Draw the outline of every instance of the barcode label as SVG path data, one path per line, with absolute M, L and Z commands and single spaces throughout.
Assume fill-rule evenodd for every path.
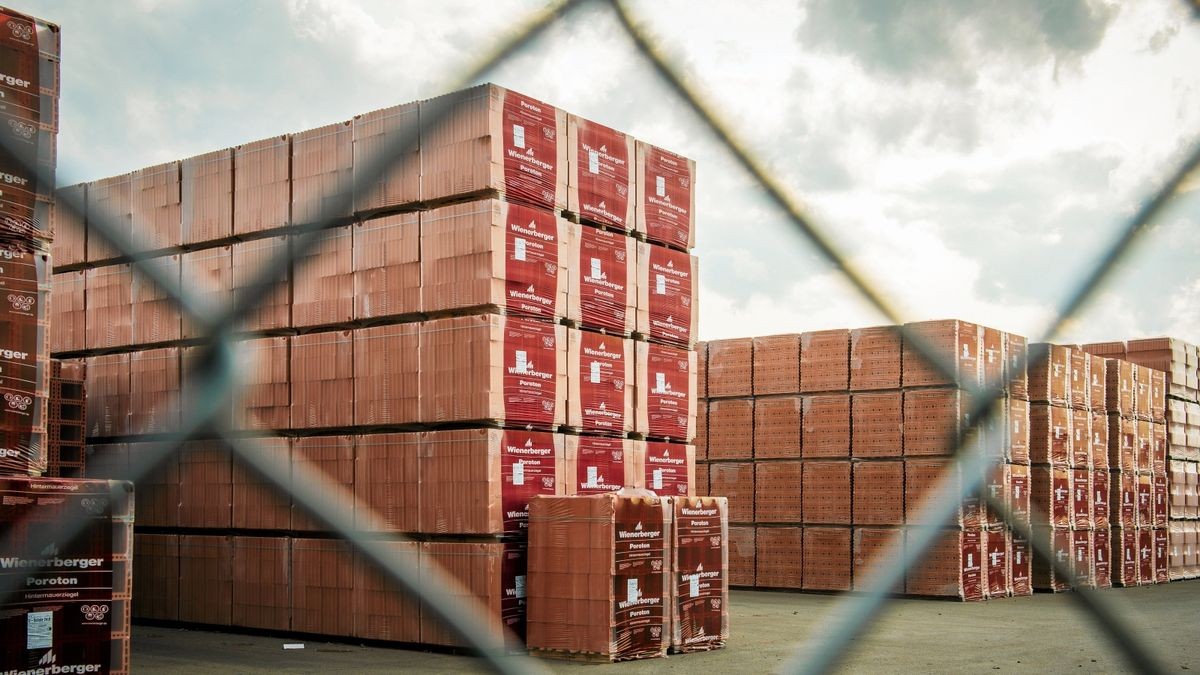
M 515 578 L 515 596 L 518 598 L 526 598 L 526 575 L 517 575 Z
M 595 384 L 599 384 L 601 380 L 601 371 L 599 362 L 590 362 L 590 383 Z
M 652 477 L 652 489 L 657 490 L 662 489 L 663 485 L 663 469 L 654 469 Z
M 588 172 L 594 174 L 599 173 L 599 156 L 597 152 L 589 149 L 588 154 Z
M 515 355 L 515 364 L 514 364 L 516 372 L 523 374 L 527 372 L 528 367 L 527 354 L 526 350 L 516 350 Z
M 518 261 L 526 261 L 526 240 L 517 237 L 514 242 L 514 259 Z
M 660 274 L 656 274 L 655 286 L 655 290 L 656 294 L 661 295 L 665 295 L 667 291 L 666 290 L 666 279 L 664 275 Z
M 596 279 L 603 279 L 602 273 L 601 262 L 599 258 L 591 258 L 590 260 L 591 278 Z
M 525 131 L 523 126 L 515 124 L 513 126 L 513 145 L 517 148 L 525 148 Z
M 640 592 L 638 584 L 638 579 L 632 578 L 627 580 L 627 602 L 634 603 L 640 599 Z
M 691 575 L 689 580 L 690 584 L 690 597 L 698 597 L 700 593 L 700 575 L 698 574 Z
M 524 485 L 524 467 L 523 462 L 519 461 L 514 463 L 512 469 L 512 484 L 515 486 L 520 486 Z
M 585 485 L 588 487 L 595 487 L 598 482 L 598 468 L 594 466 L 589 466 L 587 469 L 587 481 Z
M 656 195 L 659 197 L 665 197 L 665 178 L 662 176 L 655 176 L 655 183 Z

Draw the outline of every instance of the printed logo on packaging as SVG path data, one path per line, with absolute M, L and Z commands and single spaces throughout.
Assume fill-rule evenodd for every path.
M 515 313 L 552 319 L 562 310 L 557 305 L 558 298 L 559 244 L 557 221 L 553 213 L 516 204 L 508 204 L 505 227 L 506 249 L 506 305 L 508 310 Z
M 528 503 L 532 496 L 542 494 L 554 495 L 556 487 L 556 467 L 557 459 L 553 432 L 504 431 L 501 438 L 502 491 L 501 498 L 505 534 L 526 533 L 528 526 Z
M 507 316 L 504 325 L 504 354 L 505 372 L 503 380 L 504 388 L 505 417 L 508 421 L 547 427 L 553 426 L 558 404 L 557 358 L 559 346 L 556 328 L 553 324 Z
M 693 180 L 689 164 L 684 158 L 652 146 L 646 146 L 644 175 L 646 180 L 644 209 L 646 224 L 646 234 L 649 239 L 684 248 L 688 246 L 692 215 L 690 211 Z
M 626 244 L 628 240 L 624 235 L 588 227 L 581 227 L 578 266 L 580 272 L 578 289 L 582 321 L 585 326 L 607 329 L 622 333 L 627 332 L 628 280 L 628 266 L 632 261 L 628 260 Z
M 580 331 L 580 344 L 579 373 L 573 373 L 579 378 L 580 399 L 582 414 L 582 425 L 585 430 L 622 432 L 626 417 L 625 402 L 626 342 L 620 338 L 584 331 Z
M 687 439 L 691 401 L 689 361 L 686 352 L 670 347 L 649 343 L 647 350 L 647 372 L 644 376 L 647 390 L 646 401 L 649 436 Z
M 578 439 L 576 476 L 574 476 L 576 493 L 582 495 L 618 491 L 624 487 L 625 467 L 625 457 L 623 441 L 617 438 L 583 436 Z
M 510 90 L 505 92 L 503 107 L 504 149 L 504 169 L 505 191 L 510 198 L 554 210 L 557 189 L 557 143 L 559 143 L 556 111 L 553 107 Z
M 648 442 L 646 446 L 645 477 L 646 487 L 660 496 L 688 496 L 689 488 L 685 445 L 657 442 Z
M 649 337 L 688 347 L 693 339 L 691 322 L 693 297 L 693 278 L 692 259 L 688 254 L 657 246 L 649 246 L 649 280 L 641 280 L 649 285 Z
M 578 126 L 578 147 L 580 216 L 589 220 L 629 230 L 627 219 L 629 197 L 628 191 L 630 171 L 630 161 L 625 135 L 603 125 L 580 120 Z
M 98 514 L 82 506 L 83 500 L 101 500 L 108 504 L 109 490 L 107 481 L 72 481 L 57 479 L 12 479 L 0 479 L 5 521 L 29 523 L 27 527 L 12 528 L 0 534 L 0 582 L 14 589 L 5 606 L 13 610 L 0 618 L 0 672 L 36 672 L 35 663 L 49 672 L 107 672 L 110 656 L 110 639 L 113 628 L 112 597 L 114 528 L 109 508 Z M 45 524 L 84 520 L 82 536 L 39 543 L 34 553 L 29 551 L 33 536 L 46 530 Z

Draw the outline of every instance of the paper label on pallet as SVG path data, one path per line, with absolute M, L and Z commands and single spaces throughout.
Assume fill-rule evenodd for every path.
M 589 364 L 589 383 L 596 384 L 600 383 L 600 378 L 601 366 L 600 362 L 594 361 Z
M 599 153 L 593 150 L 588 150 L 588 173 L 595 174 L 599 173 L 600 168 L 599 157 Z
M 519 461 L 512 466 L 512 484 L 515 486 L 524 486 L 524 466 L 523 462 Z
M 515 578 L 515 597 L 520 598 L 526 598 L 526 575 L 517 575 Z
M 594 466 L 586 466 L 587 476 L 584 486 L 590 488 L 594 488 L 597 486 L 599 474 L 598 473 L 598 467 Z
M 666 295 L 666 277 L 661 274 L 656 274 L 655 285 L 655 293 L 658 295 Z
M 515 148 L 524 149 L 525 147 L 525 130 L 523 126 L 515 124 L 512 127 L 512 143 Z
M 659 197 L 666 197 L 666 181 L 664 176 L 655 176 L 655 194 Z
M 513 256 L 514 260 L 525 262 L 527 260 L 526 251 L 526 240 L 519 238 L 515 238 L 514 243 L 514 252 Z
M 652 477 L 651 484 L 652 482 L 651 488 L 657 491 L 663 488 L 663 469 L 653 469 Z
M 636 603 L 640 598 L 638 583 L 638 578 L 627 579 L 626 598 L 626 602 L 631 603 Z
M 689 579 L 689 597 L 695 598 L 700 595 L 700 574 L 692 574 Z
M 27 616 L 27 628 L 26 649 L 37 649 L 48 648 L 52 646 L 53 630 L 53 612 L 42 611 L 38 612 L 29 612 Z

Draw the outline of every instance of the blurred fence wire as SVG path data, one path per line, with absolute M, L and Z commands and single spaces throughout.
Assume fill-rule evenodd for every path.
M 130 259 L 135 271 L 162 289 L 207 337 L 189 376 L 184 421 L 172 441 L 148 444 L 147 451 L 131 459 L 127 480 L 140 481 L 190 439 L 216 437 L 229 444 L 234 456 L 345 540 L 391 581 L 417 598 L 500 673 L 544 672 L 539 662 L 507 651 L 486 627 L 484 609 L 449 574 L 424 569 L 419 580 L 415 556 L 365 535 L 376 517 L 347 490 L 311 467 L 276 458 L 253 439 L 237 437 L 221 420 L 222 405 L 233 398 L 241 385 L 235 363 L 234 327 L 266 296 L 268 288 L 287 275 L 291 265 L 323 240 L 339 214 L 350 211 L 350 194 L 324 202 L 321 219 L 297 227 L 293 248 L 270 263 L 223 309 L 200 303 L 190 290 L 141 258 L 134 238 L 123 233 L 111 213 L 88 212 L 89 229 Z M 649 31 L 621 0 L 566 0 L 532 14 L 479 63 L 445 85 L 444 91 L 454 91 L 484 80 L 501 65 L 530 46 L 552 26 L 569 20 L 584 5 L 599 5 L 612 13 L 636 52 L 682 105 L 704 126 L 805 240 L 849 281 L 856 291 L 893 324 L 905 323 L 890 297 L 858 270 L 766 166 L 739 139 L 736 132 L 662 51 Z M 921 562 L 939 534 L 934 526 L 910 526 L 907 546 L 896 540 L 870 575 L 868 590 L 841 598 L 817 632 L 800 643 L 783 671 L 812 673 L 832 671 L 852 651 L 854 640 L 870 627 L 907 571 Z M 1047 341 L 1080 310 L 1200 164 L 1200 141 L 1193 141 L 1183 164 L 1168 175 L 1057 308 L 1055 317 L 1034 342 Z M 989 456 L 998 454 L 986 434 L 983 443 L 973 442 L 976 430 L 988 425 L 1004 387 L 984 388 L 960 382 L 972 401 L 968 428 L 955 439 L 959 449 L 934 498 L 925 505 L 921 522 L 947 523 L 964 497 L 980 492 Z M 1112 595 L 1080 587 L 1070 595 L 1125 656 L 1129 666 L 1143 672 L 1160 672 L 1160 666 L 1122 616 Z M 1073 582 L 1074 570 L 1053 557 L 1047 536 L 1012 518 L 1006 501 L 983 490 L 988 507 L 1001 514 L 1014 531 L 1029 540 L 1039 563 L 1053 565 L 1057 574 Z M 369 185 L 418 147 L 416 131 L 400 134 L 356 176 L 357 185 Z M 902 338 L 951 381 L 956 381 L 953 365 L 921 337 L 901 328 Z M 31 552 L 80 535 L 83 524 L 38 533 L 28 542 Z M 85 206 L 75 193 L 60 191 L 58 209 L 82 214 Z M 448 109 L 433 109 L 430 124 L 437 125 L 448 115 Z M 1200 19 L 1200 0 L 1187 0 L 1189 6 Z M 54 177 L 46 174 L 41 184 L 52 184 Z M 961 481 L 949 481 L 953 474 L 967 477 Z M 0 596 L 17 589 L 0 588 Z

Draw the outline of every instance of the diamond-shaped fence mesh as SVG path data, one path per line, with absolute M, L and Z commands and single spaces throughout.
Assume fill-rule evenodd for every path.
M 291 251 L 270 262 L 223 309 L 203 303 L 188 288 L 145 261 L 134 238 L 123 232 L 109 213 L 88 212 L 90 232 L 103 238 L 131 261 L 135 271 L 170 296 L 203 337 L 201 356 L 191 361 L 183 422 L 171 440 L 150 444 L 131 465 L 126 479 L 137 482 L 193 438 L 220 438 L 229 445 L 237 459 L 342 538 L 390 580 L 413 595 L 499 672 L 540 672 L 539 662 L 508 652 L 485 626 L 484 610 L 451 576 L 425 568 L 419 577 L 415 555 L 364 535 L 378 519 L 347 490 L 310 466 L 290 463 L 260 449 L 257 441 L 233 434 L 219 414 L 241 386 L 236 366 L 234 334 L 237 325 L 306 252 L 318 246 L 338 219 L 332 215 L 351 211 L 350 193 L 315 207 L 324 217 L 293 229 L 296 235 Z M 883 289 L 872 286 L 767 168 L 739 141 L 736 133 L 695 90 L 620 0 L 568 0 L 532 15 L 487 58 L 444 87 L 449 92 L 479 82 L 555 24 L 568 21 L 582 5 L 603 4 L 613 13 L 636 51 L 677 98 L 681 108 L 693 114 L 817 252 L 840 271 L 861 296 L 897 326 L 905 323 Z M 936 526 L 908 526 L 907 546 L 897 542 L 871 573 L 867 591 L 841 598 L 817 634 L 804 636 L 784 672 L 824 672 L 834 668 L 886 605 L 891 589 L 928 553 L 938 534 Z M 956 438 L 958 451 L 949 473 L 968 477 L 961 481 L 942 480 L 936 498 L 925 505 L 920 523 L 948 523 L 964 496 L 979 492 L 993 439 L 972 443 L 974 431 L 987 425 L 1004 387 L 982 388 L 955 378 L 953 365 L 921 337 L 901 328 L 902 338 L 940 372 L 971 394 L 970 426 Z M 1183 164 L 1167 175 L 1159 190 L 1144 202 L 1058 307 L 1054 319 L 1041 333 L 1041 341 L 1050 338 L 1080 309 L 1200 164 L 1200 142 L 1193 142 Z M 1137 670 L 1156 673 L 1158 664 L 1121 617 L 1110 596 L 1080 587 L 1071 596 Z M 1074 581 L 1074 570 L 1053 557 L 1048 539 L 1012 517 L 1007 503 L 983 490 L 988 507 L 1001 514 L 1012 529 L 1032 543 L 1035 557 L 1063 578 Z M 417 147 L 417 131 L 400 134 L 356 176 L 356 184 L 369 185 Z M 68 526 L 31 537 L 29 550 L 40 550 L 53 540 L 64 541 L 80 534 Z M 85 205 L 75 192 L 60 192 L 58 209 L 82 213 Z M 428 124 L 436 127 L 450 111 L 433 108 Z M 1188 2 L 1200 16 L 1200 3 Z

